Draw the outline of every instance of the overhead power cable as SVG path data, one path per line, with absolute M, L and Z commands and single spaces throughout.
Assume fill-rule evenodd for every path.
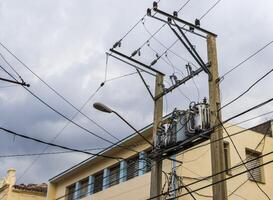
M 235 150 L 243 165 L 254 181 L 259 190 L 270 200 L 271 200 L 267 193 L 263 190 L 257 182 L 254 176 L 244 161 L 242 157 L 239 152 L 238 148 L 236 146 L 235 142 L 234 142 L 226 128 L 224 126 L 219 117 L 219 114 L 217 117 L 220 124 L 230 140 Z
M 141 50 L 153 37 L 154 39 L 155 35 L 159 33 L 166 25 L 167 24 L 163 24 L 162 26 L 157 29 L 154 33 L 152 33 L 148 31 L 148 34 L 151 36 L 138 48 L 136 49 Z M 179 8 L 178 13 L 188 4 L 191 0 L 188 0 Z M 172 51 L 169 52 L 174 53 L 176 54 L 173 54 L 183 59 L 184 61 L 184 58 L 183 58 L 174 52 Z M 142 19 L 140 22 L 143 21 Z M 164 47 L 166 48 L 165 44 Z M 144 15 L 147 16 L 147 15 L 148 14 Z
M 227 119 L 222 122 L 224 124 L 238 117 L 247 113 L 263 106 L 273 101 L 273 98 L 270 99 L 254 106 L 242 112 L 231 117 Z M 214 140 L 204 144 L 199 145 L 195 147 L 189 149 L 183 152 L 184 153 L 203 147 L 218 141 L 223 140 L 229 137 L 227 136 L 225 136 L 225 137 Z M 230 134 L 230 136 L 234 136 L 247 131 L 252 129 L 250 128 L 237 132 L 232 134 Z M 217 124 L 211 129 L 221 126 L 221 124 Z
M 220 108 L 219 111 L 228 106 L 234 102 L 236 101 L 243 96 L 248 92 L 257 84 L 261 81 L 271 73 L 273 72 L 273 69 L 272 69 L 269 71 L 264 75 L 252 84 L 250 87 L 237 97 Z
M 266 137 L 269 132 L 270 128 L 270 125 L 267 129 L 267 131 L 265 132 L 263 137 L 254 150 L 257 150 L 260 145 L 262 142 L 263 141 L 265 142 Z M 250 180 L 248 179 L 247 179 L 243 182 L 231 192 L 228 196 L 228 197 L 233 195 L 233 193 L 234 195 L 236 191 L 240 188 L 247 182 Z M 261 153 L 263 153 L 264 148 L 265 144 L 264 143 L 263 148 L 260 152 Z
M 219 77 L 219 81 L 221 82 L 224 78 L 226 76 L 233 71 L 239 67 L 252 58 L 262 51 L 273 43 L 273 40 L 269 42 L 261 48 L 256 51 L 245 59 L 235 66 L 223 74 L 223 75 Z
M 33 153 L 17 154 L 10 154 L 6 155 L 0 154 L 0 158 L 5 158 L 22 157 L 28 157 L 35 156 L 52 155 L 67 154 L 74 153 L 78 153 L 80 152 L 76 152 L 74 151 L 71 150 L 67 151 L 63 151 L 47 152 Z M 95 151 L 105 149 L 105 147 L 101 148 L 85 149 L 81 151 Z
M 27 88 L 22 86 L 22 87 L 34 97 L 47 107 L 62 117 L 67 120 L 71 123 L 88 133 L 108 143 L 115 145 L 115 143 L 91 131 L 79 124 L 74 121 L 56 109 L 51 106 L 42 99 L 39 97 L 33 92 Z M 117 145 L 118 147 L 133 151 L 135 152 L 134 150 L 130 149 L 126 148 L 128 147 L 123 147 L 119 145 Z M 1 65 L 0 67 L 5 70 Z M 10 76 L 15 79 L 12 75 Z
M 194 185 L 201 182 L 218 175 L 226 172 L 237 168 L 243 165 L 242 163 L 238 165 L 236 165 L 234 166 L 219 172 L 203 178 L 193 182 L 186 185 L 188 187 Z M 228 177 L 224 179 L 208 185 L 192 190 L 192 192 L 195 192 L 206 188 L 224 181 L 231 179 L 248 172 L 246 169 L 245 171 L 243 171 Z M 256 157 L 256 158 L 248 160 L 244 164 L 249 163 L 262 158 L 269 155 L 273 154 L 273 151 L 271 151 L 267 153 Z M 269 161 L 262 164 L 249 169 L 249 170 L 253 170 L 266 165 L 273 163 L 273 159 Z M 151 200 L 156 198 L 167 194 L 168 193 L 164 192 L 159 195 L 154 196 L 147 199 L 147 200 Z M 182 186 L 168 192 L 173 192 L 179 190 L 183 188 L 183 186 Z M 190 193 L 186 193 L 176 197 L 176 198 L 187 195 Z
M 202 18 L 203 19 L 206 15 L 210 13 L 213 8 L 216 8 L 214 7 L 222 1 L 223 0 L 219 0 L 211 6 L 199 19 L 200 22 Z M 157 61 L 162 58 L 163 55 L 167 53 L 166 52 L 170 51 L 171 48 L 179 41 L 181 40 L 177 39 L 162 53 L 162 54 L 157 57 Z M 166 24 L 165 22 L 164 26 Z M 188 32 L 190 31 L 185 31 Z
M 137 23 L 132 26 L 132 28 L 128 29 L 130 30 L 125 33 L 125 35 L 118 41 L 120 42 L 128 35 L 132 32 L 137 25 L 142 22 L 143 18 L 144 18 L 148 15 L 147 14 L 146 12 L 145 15 L 138 20 Z M 157 0 L 157 3 L 160 3 L 161 0 Z
M 88 119 L 88 120 L 94 124 L 99 128 L 112 137 L 113 137 L 113 135 L 103 127 L 100 125 L 95 121 L 85 114 L 78 108 L 74 105 L 62 95 L 55 89 L 51 86 L 37 74 L 32 70 L 20 59 L 12 52 L 2 43 L 0 41 L 0 45 L 10 54 L 20 63 L 29 71 L 36 77 L 52 91 L 64 101 L 72 107 L 82 115 Z M 10 66 L 11 65 L 7 60 L 3 60 Z M 115 136 L 114 138 L 116 139 Z
M 56 200 L 59 200 L 64 198 L 68 196 L 73 194 L 74 192 L 83 190 L 84 189 L 91 186 L 94 186 L 94 183 L 87 183 L 89 184 L 79 187 L 78 189 L 64 195 L 56 198 Z M 112 180 L 105 186 L 112 186 L 110 185 L 116 181 L 118 181 L 127 177 L 127 175 L 124 175 L 118 178 L 119 179 Z M 110 177 L 112 177 L 118 174 L 120 172 L 115 172 L 115 173 L 108 175 L 102 178 L 102 180 L 107 179 Z M 145 167 L 138 169 L 135 170 L 131 173 L 135 174 L 133 173 L 138 173 L 139 171 L 143 171 L 149 166 L 145 166 Z M 133 163 L 128 164 L 128 167 L 135 165 L 134 161 Z M 148 164 L 147 162 L 146 164 Z
M 82 153 L 89 155 L 103 157 L 108 159 L 112 159 L 119 160 L 124 158 L 118 157 L 114 157 L 100 154 L 96 153 L 89 153 L 91 152 L 81 150 L 68 147 L 53 143 L 48 142 L 32 137 L 18 133 L 15 132 L 7 129 L 3 127 L 0 127 L 0 130 L 4 131 L 1 133 L 5 133 L 7 134 L 16 136 L 30 140 L 40 143 L 55 147 L 56 147 L 71 151 Z

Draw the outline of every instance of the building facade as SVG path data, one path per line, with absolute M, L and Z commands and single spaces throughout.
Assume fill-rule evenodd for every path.
M 125 159 L 112 159 L 100 157 L 92 157 L 54 177 L 50 180 L 47 200 L 70 200 L 74 199 L 91 200 L 144 200 L 149 198 L 150 184 L 150 163 L 147 158 L 152 147 L 136 134 L 125 139 L 117 146 L 105 150 L 102 154 L 107 156 L 120 157 Z M 273 153 L 263 157 L 261 156 L 273 151 L 272 122 L 270 121 L 259 127 L 254 127 L 253 130 L 249 129 L 244 129 L 238 126 L 227 124 L 225 126 L 227 132 L 224 132 L 224 154 L 226 171 L 228 199 L 245 199 L 250 200 L 263 199 L 267 199 L 266 195 L 273 199 L 273 165 L 269 165 L 259 166 L 273 159 Z M 205 141 L 194 148 L 178 154 L 172 157 L 172 161 L 167 159 L 163 161 L 163 175 L 162 179 L 163 185 L 162 191 L 172 191 L 165 198 L 174 199 L 211 199 L 212 195 L 211 163 L 211 153 L 209 141 Z M 152 139 L 152 124 L 142 130 L 142 134 L 151 141 Z M 246 165 L 242 164 L 241 159 L 236 152 L 236 148 Z M 237 176 L 237 174 L 245 171 L 247 172 Z M 256 168 L 250 171 L 245 170 L 251 168 Z M 177 188 L 181 189 L 173 191 L 172 190 Z M 178 198 L 173 198 L 176 196 L 182 196 Z M 232 142 L 236 145 L 235 149 Z
M 39 185 L 35 184 L 24 185 L 24 184 L 17 185 L 16 182 L 16 173 L 15 169 L 8 169 L 6 177 L 1 180 L 0 181 L 0 200 L 44 200 L 46 199 L 47 189 L 47 184 L 44 183 Z

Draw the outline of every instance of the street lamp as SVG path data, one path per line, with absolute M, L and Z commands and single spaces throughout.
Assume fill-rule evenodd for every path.
M 135 128 L 126 120 L 118 113 L 105 105 L 99 102 L 97 102 L 93 104 L 93 107 L 98 110 L 106 113 L 113 113 L 115 114 L 130 127 L 140 136 L 148 143 L 152 146 L 154 145 L 148 140 Z

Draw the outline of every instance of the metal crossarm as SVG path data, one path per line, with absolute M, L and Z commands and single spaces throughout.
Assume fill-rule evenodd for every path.
M 23 81 L 22 82 L 14 81 L 9 79 L 1 78 L 0 76 L 0 80 L 7 82 L 16 84 L 28 87 L 30 87 L 30 84 L 28 84 Z
M 165 76 L 165 74 L 145 64 L 126 55 L 113 49 L 110 49 L 110 51 L 116 54 L 129 60 L 137 64 L 143 66 L 141 67 L 145 67 L 145 68 L 150 70 L 161 75 Z
M 154 98 L 156 99 L 154 100 L 158 99 L 163 96 L 167 94 L 181 85 L 185 83 L 192 78 L 197 75 L 204 70 L 202 69 L 204 68 L 200 68 L 192 72 L 189 76 L 185 77 L 181 80 L 180 80 L 174 85 L 168 88 L 163 92 Z
M 196 51 L 193 46 L 187 38 L 185 34 L 184 34 L 182 30 L 179 29 L 183 37 L 184 37 L 186 41 L 186 43 L 183 39 L 177 32 L 176 30 L 169 25 L 169 26 L 171 29 L 175 34 L 181 42 L 189 52 L 195 60 L 203 69 L 209 76 L 210 78 L 211 76 L 210 72 L 206 65 Z
M 175 16 L 169 14 L 163 11 L 158 9 L 159 8 L 154 7 L 153 9 L 156 13 L 161 14 L 176 21 L 184 24 L 195 29 L 207 34 L 211 35 L 215 37 L 216 37 L 218 36 L 214 33 L 204 29 L 191 23 L 181 19 Z

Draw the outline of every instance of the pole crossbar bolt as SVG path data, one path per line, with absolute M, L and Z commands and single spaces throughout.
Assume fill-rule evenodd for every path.
M 158 7 L 158 3 L 157 2 L 153 2 L 153 9 L 157 9 Z
M 151 9 L 149 7 L 147 10 L 147 16 L 151 16 Z

